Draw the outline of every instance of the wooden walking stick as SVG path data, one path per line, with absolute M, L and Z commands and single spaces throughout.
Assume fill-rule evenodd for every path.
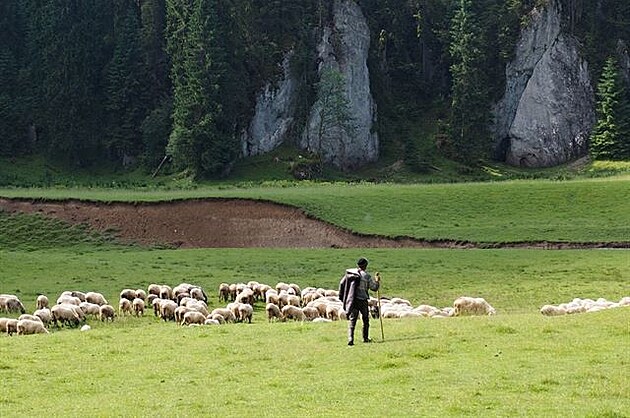
M 376 275 L 378 279 L 379 284 L 379 288 L 377 290 L 377 301 L 379 313 L 379 317 L 381 330 L 382 341 L 384 342 L 384 336 L 383 325 L 381 308 L 380 287 L 381 280 L 380 273 L 376 271 Z

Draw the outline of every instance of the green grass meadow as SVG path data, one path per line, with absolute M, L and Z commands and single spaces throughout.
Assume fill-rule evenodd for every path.
M 383 319 L 385 338 L 382 342 L 379 321 L 370 321 L 374 343 L 346 347 L 346 321 L 327 323 L 266 323 L 263 302 L 256 303 L 253 323 L 191 328 L 161 322 L 150 312 L 142 318 L 126 317 L 107 324 L 90 319 L 91 331 L 52 328 L 50 335 L 14 336 L 0 335 L 0 417 L 51 416 L 209 416 L 436 417 L 441 416 L 630 417 L 630 307 L 559 317 L 543 317 L 539 312 L 541 305 L 568 302 L 576 297 L 617 301 L 630 293 L 630 252 L 626 249 L 552 250 L 530 249 L 207 249 L 179 250 L 120 245 L 110 236 L 97 235 L 81 226 L 71 226 L 34 215 L 0 214 L 0 293 L 17 294 L 31 312 L 39 293 L 47 294 L 53 303 L 63 290 L 100 291 L 116 306 L 122 288 L 144 288 L 151 283 L 177 284 L 184 281 L 201 285 L 210 293 L 209 308 L 222 306 L 217 297 L 218 284 L 254 280 L 272 285 L 280 281 L 335 289 L 344 270 L 363 255 L 370 260 L 369 270 L 382 272 L 382 296 L 405 297 L 415 306 L 424 303 L 443 308 L 462 295 L 484 297 L 497 311 L 497 316 L 432 319 Z M 339 184 L 253 185 L 246 187 L 203 187 L 186 190 L 69 189 L 2 189 L 0 195 L 6 197 L 132 201 L 147 201 L 213 197 L 234 197 L 270 200 L 301 207 L 312 215 L 357 232 L 498 243 L 534 240 L 596 242 L 629 241 L 629 177 L 567 181 L 531 181 L 434 185 Z

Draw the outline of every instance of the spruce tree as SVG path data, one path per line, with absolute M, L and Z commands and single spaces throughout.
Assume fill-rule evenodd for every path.
M 172 157 L 176 168 L 189 171 L 193 176 L 214 176 L 224 174 L 229 168 L 237 153 L 238 143 L 232 132 L 228 132 L 222 122 L 224 118 L 221 99 L 223 82 L 226 73 L 225 54 L 219 43 L 217 8 L 218 1 L 192 0 L 167 0 L 167 47 L 171 60 L 171 77 L 174 95 L 173 106 L 173 129 L 170 136 L 167 151 Z
M 597 120 L 591 136 L 590 153 L 594 159 L 626 159 L 630 157 L 630 108 L 624 83 L 618 70 L 616 61 L 612 56 L 606 60 L 597 89 Z
M 452 61 L 450 68 L 452 79 L 450 134 L 455 158 L 466 163 L 470 163 L 483 156 L 488 152 L 490 136 L 488 130 L 488 125 L 490 118 L 488 91 L 484 75 L 481 33 L 475 16 L 473 12 L 470 0 L 460 0 L 458 8 L 452 20 L 452 25 L 450 35 L 451 40 L 449 49 Z

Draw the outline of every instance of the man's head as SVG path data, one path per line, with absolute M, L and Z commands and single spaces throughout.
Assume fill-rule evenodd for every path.
M 368 260 L 362 257 L 357 261 L 357 266 L 362 269 L 365 270 L 368 264 Z

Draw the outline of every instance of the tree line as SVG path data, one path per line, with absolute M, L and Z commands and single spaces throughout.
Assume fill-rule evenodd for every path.
M 79 167 L 100 163 L 121 165 L 137 163 L 154 169 L 166 154 L 171 157 L 174 169 L 187 171 L 196 176 L 214 177 L 225 175 L 240 154 L 240 138 L 253 113 L 256 94 L 267 83 L 282 75 L 279 64 L 289 50 L 294 51 L 291 66 L 302 82 L 296 120 L 304 122 L 310 105 L 319 97 L 315 51 L 321 28 L 330 18 L 332 0 L 64 0 L 3 0 L 0 4 L 0 155 L 12 156 L 36 153 Z M 530 10 L 543 0 L 359 0 L 373 33 L 369 65 L 383 133 L 401 117 L 412 118 L 432 111 L 444 120 L 446 143 L 440 152 L 466 162 L 491 155 L 489 129 L 491 104 L 502 94 L 505 64 L 511 59 L 515 43 Z M 582 40 L 597 80 L 614 50 L 613 39 L 630 39 L 630 6 L 623 0 L 561 0 L 567 12 L 567 28 Z M 615 119 L 624 118 L 628 92 L 615 81 Z M 404 139 L 400 145 L 402 154 L 416 153 L 413 142 Z M 606 157 L 617 158 L 622 147 L 608 148 Z M 381 141 L 399 141 L 384 134 Z

